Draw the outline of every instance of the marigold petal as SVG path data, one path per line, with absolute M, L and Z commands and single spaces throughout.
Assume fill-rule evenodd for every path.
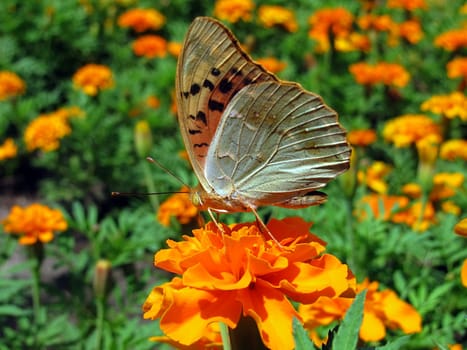
M 466 237 L 467 237 L 467 218 L 465 218 L 463 219 L 455 225 L 454 230 L 455 233 L 461 236 Z
M 402 329 L 403 332 L 407 334 L 421 332 L 421 327 L 422 319 L 418 312 L 409 304 L 399 298 L 396 293 L 390 290 L 382 292 L 385 294 L 384 301 L 384 309 L 385 317 L 387 318 L 389 326 L 394 329 L 398 328 Z
M 467 288 L 467 259 L 465 259 L 462 265 L 461 270 L 461 282 L 463 286 Z
M 386 329 L 384 324 L 381 319 L 374 314 L 370 312 L 364 311 L 363 319 L 359 334 L 361 339 L 367 342 L 374 341 L 378 341 L 382 339 L 386 336 Z

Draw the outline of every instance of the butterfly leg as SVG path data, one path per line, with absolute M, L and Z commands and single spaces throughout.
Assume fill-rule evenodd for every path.
M 280 243 L 274 236 L 267 227 L 263 220 L 261 218 L 256 210 L 253 206 L 249 206 L 249 209 L 252 211 L 255 216 L 256 220 L 261 232 L 263 233 L 267 233 L 268 236 L 281 248 L 283 247 Z
M 211 219 L 217 227 L 221 233 L 224 238 L 224 236 L 225 232 L 223 228 L 219 223 L 217 219 L 215 217 L 214 212 L 210 209 L 212 208 L 207 208 L 208 213 Z M 218 213 L 216 213 L 217 215 L 218 217 Z

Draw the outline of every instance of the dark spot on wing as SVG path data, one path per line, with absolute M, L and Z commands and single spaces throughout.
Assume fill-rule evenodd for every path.
M 190 89 L 190 93 L 191 95 L 195 95 L 199 92 L 201 88 L 200 88 L 199 84 L 194 83 L 194 84 L 191 85 Z
M 253 82 L 252 79 L 251 79 L 247 77 L 246 76 L 243 80 L 244 85 L 248 85 L 252 83 Z
M 189 96 L 189 92 L 183 92 L 182 95 L 186 98 L 190 97 Z
M 226 93 L 230 91 L 232 89 L 233 85 L 233 83 L 226 78 L 223 78 L 220 83 L 219 85 L 219 89 L 222 93 Z
M 207 143 L 195 143 L 197 144 L 193 144 L 194 149 L 195 148 L 208 147 L 209 147 L 209 144 Z
M 208 103 L 208 108 L 212 111 L 218 111 L 222 112 L 224 109 L 224 104 L 222 103 L 211 99 Z
M 189 134 L 192 135 L 198 134 L 202 133 L 201 130 L 197 129 L 188 129 Z
M 207 123 L 206 114 L 204 112 L 200 111 L 199 111 L 196 116 L 196 120 L 198 120 L 202 122 L 206 125 L 207 125 Z
M 203 85 L 203 87 L 205 87 L 209 89 L 211 92 L 214 88 L 214 84 L 210 81 L 207 79 L 205 79 Z
M 220 71 L 220 70 L 216 68 L 212 68 L 211 73 L 211 74 L 215 76 L 219 76 L 221 72 Z
M 239 68 L 233 67 L 230 72 L 231 72 L 231 74 L 235 76 L 236 75 L 242 75 L 242 74 L 241 70 L 237 69 Z

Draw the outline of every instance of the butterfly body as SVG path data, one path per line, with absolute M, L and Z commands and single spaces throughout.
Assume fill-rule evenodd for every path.
M 254 211 L 257 207 L 270 205 L 297 208 L 323 203 L 325 196 L 315 191 L 349 168 L 350 148 L 346 140 L 345 132 L 338 123 L 336 112 L 324 104 L 321 97 L 305 90 L 298 84 L 280 80 L 257 64 L 242 50 L 230 31 L 217 21 L 206 17 L 198 17 L 189 29 L 178 63 L 176 84 L 178 115 L 182 135 L 192 164 L 200 184 L 192 193 L 193 202 L 202 208 L 221 212 Z

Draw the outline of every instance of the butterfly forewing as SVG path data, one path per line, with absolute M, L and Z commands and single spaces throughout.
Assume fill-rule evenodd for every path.
M 202 185 L 206 186 L 204 171 L 205 159 L 223 112 L 235 94 L 247 85 L 267 81 L 276 81 L 277 79 L 251 60 L 241 49 L 238 43 L 229 30 L 215 20 L 205 17 L 199 17 L 192 23 L 186 36 L 182 51 L 179 58 L 177 69 L 176 87 L 178 115 L 181 132 L 193 167 Z
M 218 195 L 247 202 L 254 207 L 262 205 L 283 205 L 293 198 L 304 196 L 309 192 L 318 189 L 347 169 L 349 165 L 350 149 L 346 139 L 345 132 L 338 123 L 336 112 L 324 104 L 319 96 L 305 91 L 298 84 L 274 81 L 246 86 L 231 101 L 224 112 L 206 158 L 205 175 L 211 187 L 216 189 Z

